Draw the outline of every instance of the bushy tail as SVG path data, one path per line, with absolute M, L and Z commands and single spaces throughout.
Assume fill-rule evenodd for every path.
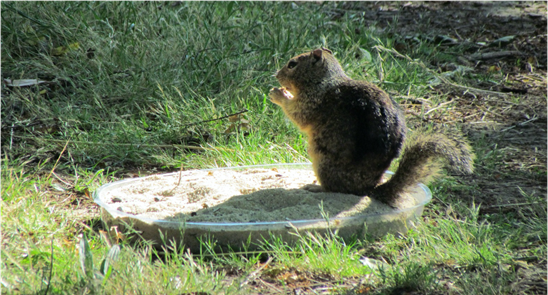
M 440 166 L 440 159 L 445 160 L 450 170 L 463 173 L 469 174 L 473 173 L 473 161 L 475 157 L 469 144 L 460 134 L 449 135 L 438 132 L 431 132 L 427 133 L 421 133 L 413 137 L 408 139 L 404 150 L 400 159 L 399 167 L 389 181 L 376 187 L 373 192 L 375 198 L 390 205 L 394 206 L 397 199 L 408 187 L 416 185 L 418 182 L 427 183 L 439 172 Z

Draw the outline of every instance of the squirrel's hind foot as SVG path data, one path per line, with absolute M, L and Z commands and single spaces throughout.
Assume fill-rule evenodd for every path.
M 301 189 L 311 192 L 316 193 L 322 192 L 326 192 L 326 191 L 322 186 L 315 184 L 307 184 L 300 188 Z

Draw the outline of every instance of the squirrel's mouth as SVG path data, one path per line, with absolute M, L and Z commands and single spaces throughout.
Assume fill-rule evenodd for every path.
M 285 97 L 289 99 L 293 99 L 294 97 L 294 95 L 288 90 L 290 89 L 284 88 L 283 87 L 283 92 Z
M 290 90 L 292 89 L 290 84 L 288 83 L 280 83 L 281 86 L 288 91 L 292 91 Z
M 285 92 L 289 93 L 293 98 L 296 94 L 294 91 L 296 91 L 292 88 L 294 87 L 289 87 L 294 85 L 288 85 L 286 86 L 284 85 Z

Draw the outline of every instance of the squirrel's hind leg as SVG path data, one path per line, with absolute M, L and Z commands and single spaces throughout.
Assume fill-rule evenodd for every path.
M 384 170 L 380 171 L 374 171 L 361 163 L 338 163 L 338 160 L 331 161 L 327 158 L 323 158 L 321 162 L 317 164 L 316 175 L 321 185 L 325 191 L 343 193 L 364 196 L 371 192 L 379 182 L 383 174 Z

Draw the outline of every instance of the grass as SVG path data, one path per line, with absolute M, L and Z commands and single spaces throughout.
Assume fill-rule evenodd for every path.
M 458 183 L 447 177 L 432 184 L 435 196 L 441 200 L 427 209 L 421 226 L 402 237 L 388 236 L 378 240 L 366 238 L 351 242 L 332 236 L 303 235 L 294 247 L 274 239 L 257 252 L 214 254 L 211 243 L 205 242 L 203 255 L 193 255 L 173 244 L 164 245 L 167 251 L 157 251 L 145 240 L 136 245 L 122 242 L 119 256 L 111 261 L 112 273 L 107 278 L 100 268 L 114 242 L 105 237 L 88 192 L 130 174 L 187 169 L 274 163 L 307 162 L 306 140 L 265 95 L 277 83 L 271 75 L 291 56 L 322 45 L 334 51 L 351 77 L 373 81 L 395 96 L 430 97 L 435 104 L 445 100 L 430 93 L 431 72 L 383 51 L 374 51 L 373 46 L 393 47 L 396 37 L 365 27 L 359 13 L 332 18 L 332 13 L 341 3 L 234 2 L 2 2 L 2 77 L 13 79 L 43 79 L 49 83 L 28 87 L 2 87 L 2 294 L 187 294 L 248 293 L 257 286 L 277 293 L 297 284 L 325 281 L 332 293 L 369 291 L 380 294 L 404 292 L 472 294 L 512 294 L 521 269 L 529 270 L 546 255 L 546 207 L 538 195 L 525 196 L 529 202 L 540 202 L 538 207 L 520 210 L 522 216 L 480 216 L 477 205 L 452 200 L 449 188 L 458 189 Z M 434 44 L 423 41 L 407 54 L 422 61 L 452 59 Z M 496 150 L 481 143 L 474 144 L 488 174 L 497 166 Z M 383 267 L 367 267 L 359 260 L 366 255 Z M 250 286 L 260 268 L 264 285 Z M 80 254 L 83 232 L 90 251 Z M 248 110 L 230 119 L 213 119 Z M 467 78 L 464 74 L 457 82 L 464 83 Z

